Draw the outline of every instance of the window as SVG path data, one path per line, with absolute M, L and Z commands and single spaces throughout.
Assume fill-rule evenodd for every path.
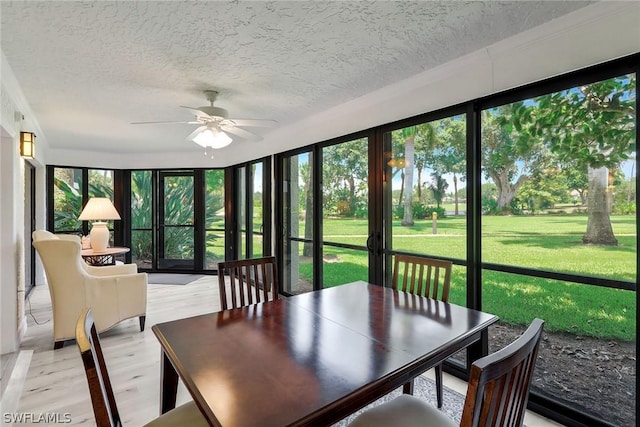
M 421 256 L 459 260 L 464 264 L 466 257 L 467 234 L 466 201 L 466 123 L 464 115 L 456 115 L 440 119 L 423 122 L 386 133 L 384 139 L 390 142 L 390 151 L 385 158 L 388 187 L 387 204 L 388 243 L 387 248 L 390 255 L 398 252 Z M 457 266 L 453 268 L 450 301 L 465 306 L 466 292 L 466 267 Z M 388 263 L 387 283 L 390 282 L 392 264 Z
M 131 171 L 131 252 L 132 262 L 137 264 L 140 269 L 148 269 L 152 268 L 153 254 L 153 222 L 152 172 L 148 170 Z
M 368 144 L 348 135 L 276 157 L 281 168 L 278 195 L 282 203 L 283 253 L 285 292 L 297 293 L 348 282 L 365 267 L 363 241 L 369 254 L 369 280 L 390 283 L 393 254 L 404 253 L 447 259 L 454 263 L 450 301 L 497 314 L 502 321 L 490 329 L 487 340 L 447 362 L 447 368 L 463 375 L 469 362 L 514 340 L 536 316 L 545 319 L 545 331 L 530 400 L 554 419 L 592 425 L 610 423 L 635 426 L 637 258 L 637 84 L 638 54 L 606 64 L 367 130 Z M 361 158 L 349 157 L 357 150 Z
M 322 148 L 322 272 L 322 287 L 330 287 L 360 280 L 367 281 L 369 276 L 369 254 L 367 248 L 367 242 L 369 234 L 369 193 L 368 138 L 360 138 L 355 140 L 329 145 Z
M 217 269 L 217 263 L 225 259 L 225 197 L 224 170 L 205 170 L 205 225 L 205 269 Z
M 252 184 L 251 189 L 252 191 L 251 204 L 252 202 L 250 223 L 251 235 L 251 257 L 262 257 L 264 254 L 264 249 L 265 241 L 264 237 L 265 215 L 264 206 L 265 208 L 265 198 L 268 195 L 264 193 L 264 184 L 265 176 L 262 163 L 251 163 L 251 174 Z
M 66 168 L 53 168 L 53 233 L 82 233 L 82 223 L 77 219 L 80 214 L 83 205 L 82 200 L 83 178 L 82 169 Z
M 488 268 L 482 275 L 483 309 L 501 317 L 501 325 L 493 327 L 489 344 L 496 349 L 522 331 L 518 329 L 505 341 L 506 325 L 523 325 L 538 317 L 545 319 L 545 330 L 573 335 L 577 340 L 558 341 L 554 333 L 542 344 L 532 390 L 590 415 L 623 425 L 634 425 L 635 379 L 621 349 L 635 347 L 636 327 L 636 293 L 633 285 L 637 280 L 636 159 L 636 78 L 633 73 L 602 80 L 583 83 L 557 91 L 483 109 L 481 116 L 482 187 L 482 259 Z M 611 398 L 605 390 L 611 387 L 627 392 L 628 399 Z M 584 377 L 591 388 L 603 390 L 595 400 L 584 389 Z M 586 364 L 587 359 L 599 362 Z
M 233 168 L 235 179 L 235 196 L 232 208 L 237 225 L 236 250 L 233 255 L 239 259 L 258 258 L 272 253 L 270 234 L 270 225 L 271 215 L 270 211 L 271 201 L 271 194 L 270 159 L 262 159 L 246 164 L 237 166 Z
M 284 158 L 282 163 L 283 187 L 283 248 L 283 291 L 292 294 L 304 293 L 313 289 L 314 264 L 313 259 L 313 211 L 314 207 L 313 188 L 313 155 L 310 151 L 299 154 L 293 155 Z
M 77 219 L 88 200 L 93 197 L 105 197 L 114 200 L 114 171 L 101 169 L 71 168 L 54 167 L 49 169 L 52 177 L 53 207 L 53 226 L 49 228 L 55 233 L 82 234 L 87 234 L 92 226 L 88 223 L 84 224 Z M 108 221 L 108 229 L 113 230 L 114 221 Z M 113 232 L 110 239 L 110 244 L 113 244 Z

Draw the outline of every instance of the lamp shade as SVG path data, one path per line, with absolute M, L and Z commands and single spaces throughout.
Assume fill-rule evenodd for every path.
M 102 221 L 109 220 L 117 220 L 122 219 L 109 198 L 97 197 L 95 198 L 91 198 L 85 206 L 78 219 L 83 221 L 86 220 Z

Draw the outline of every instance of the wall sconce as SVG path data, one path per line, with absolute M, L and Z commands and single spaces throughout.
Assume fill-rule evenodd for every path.
M 30 159 L 34 159 L 35 145 L 35 139 L 36 137 L 34 133 L 30 132 L 20 132 L 20 156 L 24 158 Z

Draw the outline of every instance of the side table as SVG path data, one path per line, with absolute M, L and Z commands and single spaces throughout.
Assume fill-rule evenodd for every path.
M 115 255 L 126 253 L 130 251 L 130 249 L 126 247 L 110 247 L 102 251 L 95 251 L 92 249 L 84 249 L 81 251 L 81 255 L 87 264 L 95 266 L 115 265 Z

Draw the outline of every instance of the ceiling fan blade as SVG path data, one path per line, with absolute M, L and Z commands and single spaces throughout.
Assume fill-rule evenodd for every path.
M 224 132 L 238 136 L 251 141 L 259 141 L 263 139 L 261 136 L 255 134 L 239 128 L 229 125 L 221 125 L 220 127 Z
M 194 121 L 150 121 L 146 122 L 133 122 L 130 124 L 201 124 L 200 122 Z
M 187 140 L 191 140 L 197 136 L 200 132 L 204 131 L 207 127 L 206 124 L 205 126 L 201 126 L 199 127 L 186 137 Z
M 201 117 L 207 118 L 211 118 L 211 116 L 206 113 L 199 108 L 197 107 L 181 106 L 179 107 L 185 108 L 196 111 L 198 116 Z
M 257 119 L 237 119 L 233 118 L 227 120 L 236 126 L 257 127 L 273 127 L 277 126 L 277 122 L 273 120 Z

